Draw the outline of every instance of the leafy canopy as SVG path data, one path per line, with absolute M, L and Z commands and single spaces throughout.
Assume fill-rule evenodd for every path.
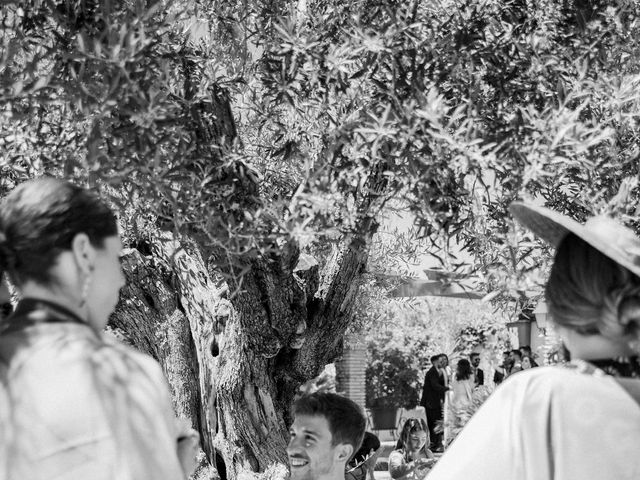
M 35 0 L 9 3 L 3 10 L 0 125 L 2 183 L 8 189 L 14 180 L 46 170 L 76 176 L 92 184 L 113 186 L 106 191 L 123 207 L 134 206 L 127 222 L 158 224 L 194 234 L 217 254 L 221 263 L 263 255 L 282 255 L 285 245 L 307 245 L 316 240 L 333 242 L 345 234 L 360 235 L 365 246 L 390 199 L 404 205 L 416 219 L 417 234 L 446 252 L 451 239 L 474 254 L 474 262 L 441 256 L 447 270 L 476 273 L 489 290 L 502 291 L 504 299 L 518 298 L 543 277 L 538 267 L 548 252 L 515 229 L 506 215 L 506 206 L 517 197 L 534 198 L 581 220 L 589 214 L 608 210 L 637 227 L 638 126 L 640 7 L 634 2 L 585 2 L 458 0 L 434 2 L 379 0 L 252 3 L 245 6 L 199 2 L 121 1 L 112 2 Z

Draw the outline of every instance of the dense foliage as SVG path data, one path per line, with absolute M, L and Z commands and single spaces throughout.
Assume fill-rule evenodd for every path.
M 306 2 L 289 11 L 286 3 L 250 4 L 246 12 L 226 3 L 121 1 L 115 2 L 70 1 L 12 2 L 3 11 L 2 112 L 3 178 L 55 169 L 115 185 L 119 201 L 144 205 L 152 220 L 202 234 L 203 241 L 226 252 L 225 258 L 277 251 L 285 240 L 334 239 L 338 233 L 361 228 L 378 217 L 388 198 L 399 200 L 415 214 L 420 232 L 445 250 L 448 238 L 455 237 L 478 258 L 474 265 L 445 258 L 447 269 L 478 270 L 486 282 L 515 298 L 531 279 L 513 274 L 534 265 L 525 261 L 535 247 L 511 233 L 505 207 L 516 197 L 534 196 L 581 219 L 589 212 L 611 210 L 634 222 L 638 167 L 638 7 L 634 2 L 464 1 L 425 2 L 341 1 Z

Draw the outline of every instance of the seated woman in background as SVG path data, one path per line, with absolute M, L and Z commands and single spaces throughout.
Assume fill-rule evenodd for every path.
M 564 479 L 637 480 L 640 476 L 640 457 L 637 453 L 640 442 L 640 363 L 637 356 L 640 343 L 640 241 L 632 231 L 606 216 L 591 217 L 584 225 L 558 213 L 542 207 L 517 203 L 510 208 L 515 218 L 557 248 L 545 291 L 546 300 L 555 329 L 571 354 L 571 361 L 566 365 L 531 368 L 510 377 L 497 389 L 474 415 L 431 472 L 429 480 L 541 480 Z
M 395 480 L 420 480 L 424 478 L 435 461 L 435 455 L 428 449 L 429 441 L 429 432 L 427 424 L 424 420 L 416 418 L 408 418 L 404 425 L 395 450 L 390 453 L 388 461 L 390 475 Z
M 197 433 L 174 418 L 168 387 L 159 366 L 152 358 L 105 339 L 102 332 L 119 299 L 119 291 L 125 280 L 120 264 L 121 246 L 116 218 L 107 206 L 91 192 L 61 180 L 44 178 L 26 182 L 14 189 L 0 204 L 0 275 L 5 271 L 18 291 L 20 299 L 14 312 L 0 324 L 0 478 L 8 480 L 124 480 L 181 480 L 194 472 L 198 440 Z

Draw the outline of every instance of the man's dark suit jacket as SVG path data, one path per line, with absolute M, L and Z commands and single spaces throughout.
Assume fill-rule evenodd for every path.
M 475 377 L 476 381 L 476 385 L 484 385 L 484 374 L 482 369 L 478 368 L 476 371 L 476 375 Z
M 437 409 L 441 407 L 441 403 L 444 399 L 444 396 L 447 389 L 444 382 L 444 378 L 440 376 L 439 372 L 435 367 L 431 367 L 426 373 L 423 387 L 421 400 L 420 404 L 427 409 Z

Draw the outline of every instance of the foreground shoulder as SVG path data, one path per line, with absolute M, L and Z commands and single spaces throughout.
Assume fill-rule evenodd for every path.
M 164 389 L 166 382 L 162 369 L 158 363 L 151 357 L 117 341 L 106 339 L 100 347 L 93 354 L 92 361 L 106 377 L 125 379 L 139 381 L 145 380 Z
M 519 372 L 509 377 L 506 383 L 517 383 L 521 385 L 530 385 L 528 384 L 538 385 L 542 383 L 555 386 L 561 386 L 568 383 L 572 385 L 579 384 L 590 384 L 604 381 L 608 383 L 612 377 L 601 375 L 601 376 L 585 374 L 573 368 L 561 366 L 546 366 L 544 367 L 538 367 Z
M 579 372 L 575 369 L 558 366 L 550 366 L 548 367 L 539 367 L 523 372 L 519 372 L 509 377 L 496 392 L 499 396 L 518 397 L 524 406 L 541 402 L 562 401 L 562 399 L 600 399 L 604 402 L 615 400 L 625 401 L 628 396 L 613 377 L 605 375 L 592 375 Z

